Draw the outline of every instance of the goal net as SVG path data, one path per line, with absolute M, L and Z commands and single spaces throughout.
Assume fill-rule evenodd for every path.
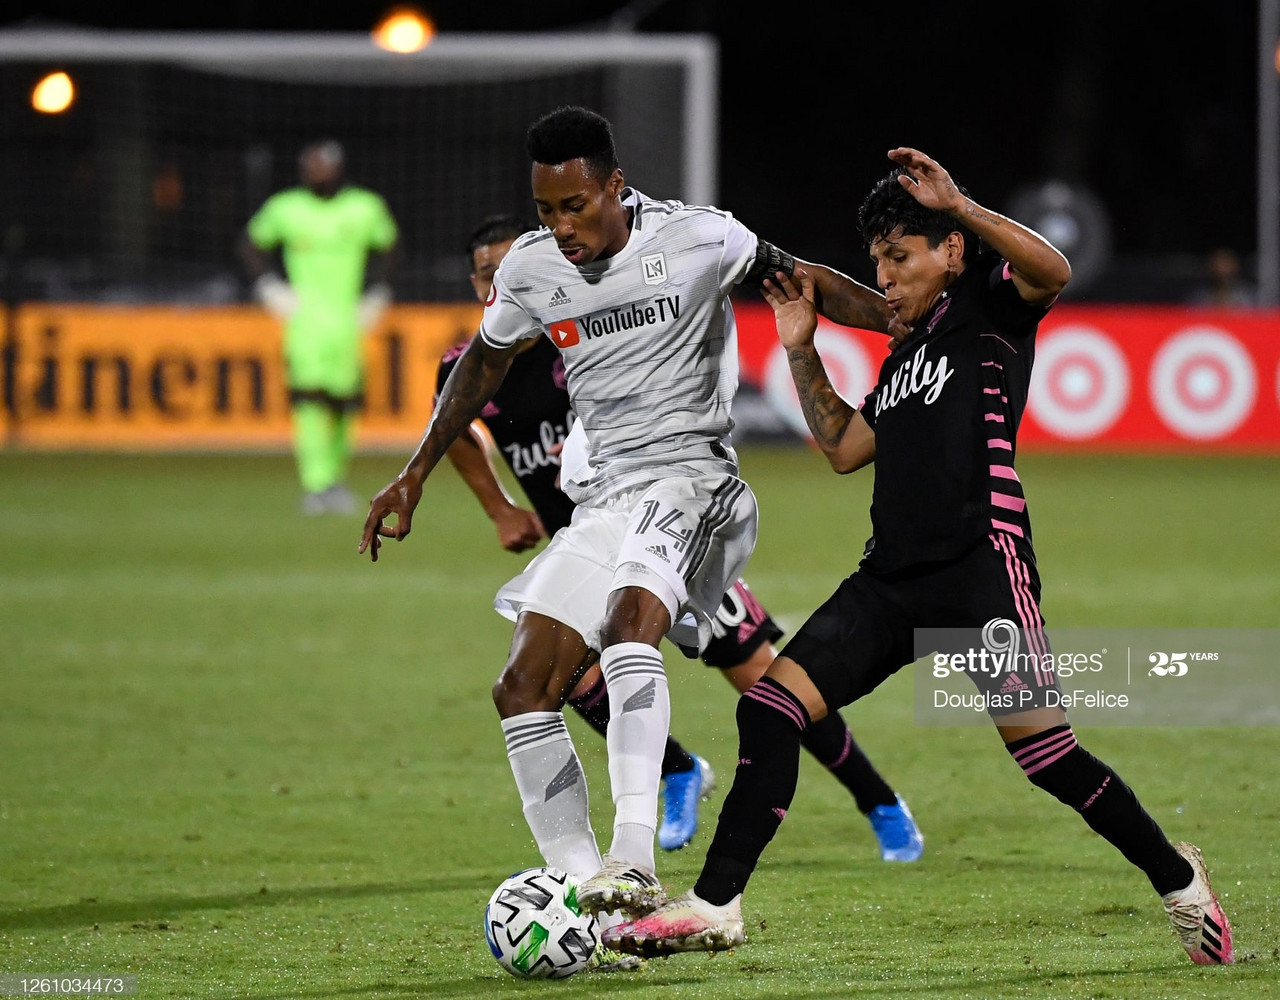
M 400 224 L 404 254 L 396 278 L 400 301 L 444 301 L 469 297 L 462 244 L 481 217 L 498 211 L 532 216 L 524 133 L 530 121 L 561 103 L 592 106 L 615 122 L 621 161 L 629 182 L 652 195 L 708 204 L 716 201 L 717 53 L 714 41 L 700 35 L 567 34 L 439 36 L 421 53 L 386 53 L 364 35 L 217 35 L 16 29 L 0 32 L 0 116 L 7 149 L 0 161 L 0 267 L 6 300 L 211 304 L 241 301 L 247 293 L 234 248 L 246 221 L 269 194 L 296 183 L 300 147 L 316 139 L 335 138 L 346 148 L 348 180 L 382 193 Z M 61 114 L 37 113 L 28 98 L 38 80 L 52 71 L 65 71 L 76 86 L 76 101 Z

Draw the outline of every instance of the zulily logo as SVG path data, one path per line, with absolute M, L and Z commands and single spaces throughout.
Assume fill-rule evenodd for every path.
M 954 371 L 949 368 L 947 355 L 943 355 L 936 363 L 925 358 L 926 345 L 921 345 L 912 357 L 898 368 L 890 378 L 888 385 L 882 387 L 877 394 L 875 409 L 876 416 L 910 397 L 923 392 L 923 403 L 928 406 L 936 400 Z

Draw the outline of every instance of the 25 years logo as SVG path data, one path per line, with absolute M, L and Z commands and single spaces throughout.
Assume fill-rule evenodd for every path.
M 1169 653 L 1156 651 L 1149 654 L 1148 659 L 1153 665 L 1148 672 L 1148 676 L 1179 677 L 1187 675 L 1189 667 L 1189 662 L 1206 661 L 1219 661 L 1219 654 L 1215 652 L 1179 652 Z
M 1176 677 L 1186 675 L 1188 671 L 1187 653 L 1183 652 L 1174 653 L 1154 652 L 1147 657 L 1153 665 L 1148 672 L 1148 675 Z

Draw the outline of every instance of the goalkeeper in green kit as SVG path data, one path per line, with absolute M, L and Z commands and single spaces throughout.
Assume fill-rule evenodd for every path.
M 272 195 L 249 221 L 239 248 L 259 303 L 284 323 L 284 354 L 293 427 L 293 446 L 303 493 L 302 511 L 307 514 L 354 513 L 357 503 L 344 482 L 354 441 L 354 424 L 363 389 L 362 336 L 376 325 L 391 300 L 391 273 L 398 237 L 397 226 L 383 198 L 369 190 L 344 183 L 344 151 L 336 141 L 320 141 L 304 147 L 299 157 L 300 185 Z M 273 267 L 277 249 L 283 262 L 284 278 Z

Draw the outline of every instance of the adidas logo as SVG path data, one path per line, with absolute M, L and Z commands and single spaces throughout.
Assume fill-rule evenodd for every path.
M 548 302 L 548 307 L 557 307 L 570 304 L 572 301 L 571 297 L 567 295 L 562 287 L 558 286 Z
M 665 562 L 669 562 L 667 550 L 665 544 L 654 544 L 646 548 L 646 551 L 657 556 Z
M 1019 678 L 1017 674 L 1008 674 L 1000 689 L 1000 693 L 1007 694 L 1027 689 L 1027 684 Z

